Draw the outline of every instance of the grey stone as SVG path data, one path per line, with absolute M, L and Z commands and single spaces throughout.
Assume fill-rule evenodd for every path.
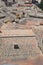
M 1 65 L 12 65 L 14 64 L 6 63 L 4 64 Z

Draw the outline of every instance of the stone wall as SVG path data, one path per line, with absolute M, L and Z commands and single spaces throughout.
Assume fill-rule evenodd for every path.
M 2 59 L 14 59 L 12 60 L 19 59 L 25 59 L 31 57 L 35 57 L 41 54 L 41 53 L 38 47 L 36 38 L 34 37 L 13 37 L 11 38 L 0 38 L 0 59 L 1 57 L 0 61 Z M 14 48 L 14 45 L 18 45 L 19 48 L 17 49 Z
M 26 2 L 27 1 L 32 2 L 32 0 L 14 0 L 17 2 Z
M 42 53 L 43 53 L 43 26 L 36 27 L 36 25 L 33 29 L 33 31 L 36 35 L 36 39 L 38 40 L 38 46 Z

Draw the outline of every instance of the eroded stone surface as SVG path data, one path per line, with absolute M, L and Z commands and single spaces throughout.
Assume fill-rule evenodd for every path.
M 32 4 L 26 4 L 22 3 L 24 2 L 20 3 L 21 1 L 17 3 L 13 4 L 11 5 L 13 6 L 7 6 L 7 8 L 5 4 L 2 0 L 2 3 L 0 0 L 0 61 L 12 59 L 14 62 L 17 58 L 17 60 L 20 59 L 18 60 L 23 59 L 27 59 L 28 57 L 28 59 L 33 57 L 34 59 L 36 56 L 43 55 L 43 26 L 39 24 L 43 22 L 43 13 L 36 5 Z M 14 49 L 14 45 L 17 44 L 19 47 L 19 49 Z M 34 62 L 32 60 L 33 64 L 34 65 L 35 65 L 36 62 L 37 64 L 40 62 L 37 63 L 36 59 Z M 33 34 L 30 30 L 29 29 L 33 30 Z M 26 63 L 22 63 L 28 65 L 27 61 Z M 6 4 L 9 5 L 9 3 Z M 40 59 L 39 57 L 38 61 Z M 19 31 L 14 31 L 17 30 Z M 28 31 L 23 31 L 26 30 Z M 41 63 L 43 64 L 42 61 Z M 32 65 L 31 62 L 30 64 Z M 34 35 L 35 33 L 35 37 Z M 19 37 L 16 37 L 17 36 Z

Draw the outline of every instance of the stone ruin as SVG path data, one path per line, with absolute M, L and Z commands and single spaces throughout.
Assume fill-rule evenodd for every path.
M 13 59 L 11 60 L 23 59 L 27 59 L 31 57 L 32 58 L 36 57 L 37 56 L 42 54 L 39 48 L 38 47 L 38 43 L 36 39 L 35 35 L 32 30 L 33 29 L 23 29 L 25 30 L 21 29 L 8 29 L 10 30 L 6 29 L 0 29 L 1 30 L 0 33 L 0 60 Z M 5 24 L 4 26 L 6 27 Z
M 36 38 L 38 42 L 38 46 L 42 53 L 43 55 L 43 26 L 37 26 L 39 27 L 34 26 L 33 29 L 34 33 L 36 34 Z

